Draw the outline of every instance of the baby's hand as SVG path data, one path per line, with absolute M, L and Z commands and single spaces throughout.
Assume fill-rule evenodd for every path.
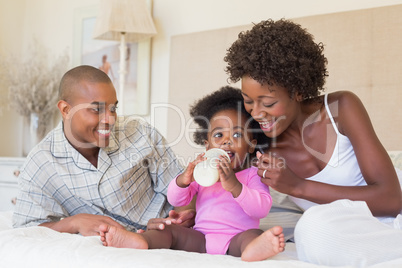
M 231 192 L 234 197 L 236 197 L 240 195 L 242 188 L 242 186 L 235 175 L 235 173 L 231 167 L 230 165 L 230 161 L 225 157 L 221 155 L 218 162 L 217 163 L 217 167 L 222 187 L 227 191 Z
M 194 161 L 189 163 L 186 169 L 176 180 L 177 185 L 182 188 L 188 187 L 188 186 L 194 179 L 193 174 L 195 166 L 199 163 L 206 160 L 204 157 L 205 153 L 201 153 L 201 154 L 197 156 L 197 157 Z

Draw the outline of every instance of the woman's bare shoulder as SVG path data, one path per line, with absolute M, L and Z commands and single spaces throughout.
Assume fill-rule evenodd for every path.
M 359 97 L 354 93 L 352 91 L 348 91 L 344 90 L 342 91 L 338 91 L 332 92 L 328 94 L 328 103 L 339 102 L 339 105 L 348 105 L 354 103 L 361 103 L 361 101 Z
M 370 129 L 372 128 L 370 120 L 367 112 L 361 99 L 354 93 L 350 91 L 338 91 L 328 94 L 328 105 L 331 112 L 334 118 L 338 125 L 338 129 L 342 134 L 347 135 L 348 130 L 354 130 L 359 127 L 363 127 L 363 125 L 365 129 Z

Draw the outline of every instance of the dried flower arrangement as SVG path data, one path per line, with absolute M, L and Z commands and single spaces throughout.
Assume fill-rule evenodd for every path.
M 11 108 L 15 109 L 19 114 L 25 117 L 29 120 L 31 114 L 38 114 L 38 126 L 37 133 L 39 140 L 43 138 L 46 133 L 48 123 L 52 121 L 57 109 L 56 105 L 58 100 L 58 88 L 60 80 L 62 76 L 68 68 L 69 58 L 67 51 L 55 60 L 49 60 L 48 52 L 44 45 L 35 40 L 33 45 L 30 50 L 30 57 L 24 61 L 19 60 L 15 57 L 8 57 L 5 61 L 2 73 L 0 80 L 8 89 L 9 104 Z

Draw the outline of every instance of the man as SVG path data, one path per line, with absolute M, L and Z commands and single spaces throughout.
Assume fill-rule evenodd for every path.
M 18 197 L 13 219 L 14 227 L 43 225 L 60 232 L 77 233 L 84 235 L 99 235 L 98 227 L 103 223 L 132 230 L 144 229 L 149 219 L 166 217 L 172 208 L 166 200 L 166 192 L 169 182 L 182 172 L 182 168 L 171 149 L 167 145 L 165 139 L 150 125 L 133 117 L 117 117 L 116 112 L 118 102 L 115 89 L 109 77 L 99 69 L 89 66 L 78 66 L 65 73 L 60 83 L 58 108 L 62 116 L 62 122 L 43 139 L 29 154 L 19 179 L 21 191 Z M 162 228 L 158 225 L 154 228 Z

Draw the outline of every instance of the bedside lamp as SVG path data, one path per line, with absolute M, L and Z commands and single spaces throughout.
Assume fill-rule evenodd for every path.
M 123 103 L 126 68 L 125 64 L 126 52 L 126 42 L 138 42 L 156 35 L 156 30 L 149 10 L 145 0 L 101 0 L 99 14 L 96 20 L 94 35 L 94 39 L 107 40 L 113 40 L 120 41 L 120 45 L 119 86 L 118 99 L 119 97 L 119 105 L 124 114 Z

